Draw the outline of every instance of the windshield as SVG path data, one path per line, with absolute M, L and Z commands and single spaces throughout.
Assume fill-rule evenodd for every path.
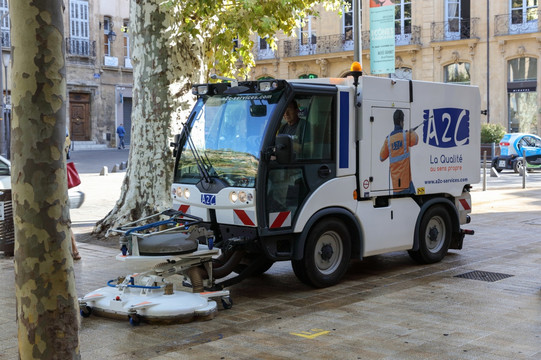
M 253 94 L 223 95 L 199 98 L 190 118 L 194 117 L 184 131 L 183 144 L 176 168 L 174 183 L 198 183 L 202 177 L 195 156 L 199 156 L 205 165 L 205 169 L 211 177 L 218 177 L 230 186 L 241 187 L 254 187 L 255 183 L 263 135 L 282 92 L 270 94 Z M 194 149 L 190 149 L 186 136 L 188 132 L 189 131 Z

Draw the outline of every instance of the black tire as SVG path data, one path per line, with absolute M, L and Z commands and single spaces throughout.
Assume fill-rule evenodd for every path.
M 499 173 L 504 169 L 499 168 L 497 164 L 498 164 L 498 159 L 494 159 L 492 163 L 492 168 L 493 168 Z
M 80 315 L 84 318 L 89 318 L 92 313 L 92 308 L 89 306 L 85 305 L 80 308 Z
M 298 279 L 305 284 L 320 288 L 331 286 L 337 284 L 341 279 L 347 270 L 351 254 L 351 242 L 350 235 L 344 223 L 337 219 L 332 218 L 319 221 L 311 230 L 306 240 L 303 259 L 292 261 L 293 270 Z
M 129 321 L 129 323 L 133 326 L 139 326 L 141 322 L 141 318 L 138 314 L 134 314 L 132 315 L 128 315 Z
M 419 248 L 416 252 L 412 250 L 408 251 L 412 259 L 421 264 L 427 264 L 439 262 L 445 257 L 449 248 L 451 240 L 451 219 L 449 214 L 445 207 L 440 205 L 435 205 L 427 210 L 424 214 L 419 229 Z
M 513 169 L 515 173 L 519 173 L 521 168 L 524 166 L 524 162 L 523 159 L 518 159 L 514 162 L 513 167 Z
M 311 285 L 310 281 L 306 275 L 304 260 L 302 259 L 300 260 L 291 260 L 291 264 L 295 275 L 302 283 L 306 284 Z
M 227 310 L 227 309 L 231 309 L 233 305 L 233 302 L 231 298 L 229 297 L 225 298 L 222 298 L 221 300 L 223 308 Z

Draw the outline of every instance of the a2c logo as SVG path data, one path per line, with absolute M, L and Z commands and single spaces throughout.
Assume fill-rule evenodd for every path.
M 216 195 L 208 194 L 201 194 L 201 203 L 205 205 L 216 205 Z
M 451 148 L 469 144 L 470 130 L 470 111 L 466 109 L 452 108 L 441 108 L 437 109 L 423 110 L 423 125 L 424 130 L 423 137 L 423 142 L 432 146 L 440 148 Z

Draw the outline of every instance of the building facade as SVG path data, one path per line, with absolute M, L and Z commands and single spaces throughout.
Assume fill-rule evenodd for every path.
M 129 0 L 65 0 L 64 28 L 67 88 L 66 98 L 67 106 L 67 126 L 75 149 L 98 147 L 116 147 L 116 127 L 122 122 L 128 133 L 125 139 L 128 145 L 130 137 L 133 73 L 131 62 L 128 31 L 129 19 Z M 4 62 L 10 61 L 10 37 L 9 14 L 0 21 L 2 29 L 2 50 Z M 4 87 L 6 106 L 9 117 L 10 105 L 10 85 L 9 80 Z M 0 0 L 0 17 L 8 13 L 8 0 Z M 5 79 L 10 79 L 8 73 Z
M 502 124 L 509 132 L 527 132 L 541 134 L 541 24 L 539 20 L 541 13 L 537 0 L 498 0 L 494 1 L 450 0 L 394 0 L 395 12 L 395 74 L 378 75 L 409 79 L 469 84 L 479 86 L 482 100 L 481 109 L 488 109 L 488 114 L 481 117 L 483 122 Z M 256 65 L 251 74 L 253 79 L 270 78 L 339 77 L 349 70 L 353 57 L 354 16 L 351 9 L 344 8 L 342 14 L 327 12 L 320 6 L 320 17 L 304 19 L 304 26 L 298 29 L 295 37 L 287 37 L 278 33 L 278 50 L 272 51 L 263 39 L 257 38 L 255 51 Z M 370 0 L 360 0 L 361 9 L 362 64 L 364 73 L 370 75 Z

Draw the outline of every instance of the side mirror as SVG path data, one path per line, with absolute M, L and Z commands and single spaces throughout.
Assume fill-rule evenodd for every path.
M 178 150 L 180 140 L 181 136 L 180 134 L 176 134 L 174 137 L 173 143 L 172 141 L 169 146 L 173 148 L 173 156 L 176 158 Z
M 280 134 L 276 136 L 275 143 L 275 154 L 277 162 L 281 164 L 287 164 L 292 163 L 294 159 L 293 156 L 293 141 L 291 135 Z

